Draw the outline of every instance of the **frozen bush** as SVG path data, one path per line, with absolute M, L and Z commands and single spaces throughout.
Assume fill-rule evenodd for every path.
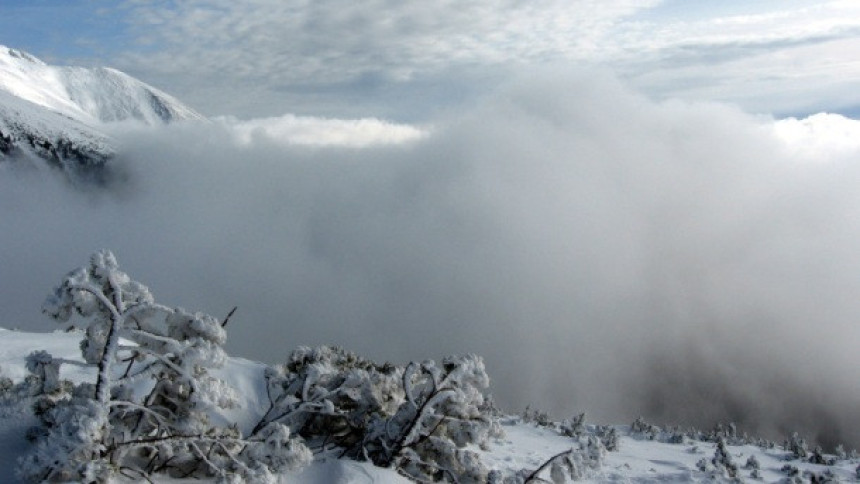
M 760 464 L 758 460 L 755 456 L 756 455 L 750 455 L 746 462 L 744 466 L 745 469 L 752 470 L 759 470 L 760 468 Z
M 586 430 L 585 425 L 585 413 L 581 413 L 569 419 L 565 419 L 560 423 L 559 430 L 561 434 L 573 438 L 577 438 L 585 434 Z
M 738 477 L 738 467 L 731 457 L 727 449 L 727 445 L 725 439 L 720 439 L 717 443 L 714 456 L 711 460 L 711 463 L 717 472 L 727 477 L 732 478 Z
M 596 430 L 596 436 L 601 440 L 607 451 L 613 452 L 619 450 L 619 437 L 616 428 L 611 426 L 598 426 Z
M 367 459 L 382 467 L 395 467 L 410 477 L 421 480 L 445 479 L 463 482 L 484 482 L 489 476 L 477 456 L 463 448 L 469 444 L 485 446 L 490 436 L 501 432 L 498 423 L 489 413 L 482 391 L 489 383 L 481 358 L 473 356 L 445 358 L 440 365 L 430 360 L 401 367 L 389 364 L 379 365 L 339 348 L 321 347 L 316 349 L 300 348 L 292 353 L 285 365 L 269 368 L 266 373 L 269 408 L 255 427 L 252 436 L 267 425 L 278 422 L 304 438 L 311 445 L 320 449 L 340 447 L 340 454 L 358 459 Z
M 548 413 L 537 409 L 533 409 L 528 405 L 523 412 L 522 417 L 523 421 L 528 423 L 532 423 L 536 425 L 546 427 L 552 425 L 552 421 Z
M 651 424 L 645 421 L 643 417 L 639 416 L 631 425 L 630 430 L 630 435 L 636 438 L 650 440 L 657 440 L 662 431 L 660 427 Z
M 798 433 L 795 432 L 785 444 L 785 449 L 791 453 L 791 457 L 798 459 L 804 459 L 808 458 L 809 454 L 808 448 L 805 439 L 801 438 Z

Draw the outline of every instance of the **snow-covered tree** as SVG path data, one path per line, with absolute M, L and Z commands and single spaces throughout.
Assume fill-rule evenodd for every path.
M 252 436 L 274 422 L 288 426 L 293 432 L 302 434 L 310 443 L 323 447 L 331 446 L 348 448 L 363 438 L 369 421 L 377 414 L 388 415 L 394 412 L 404 396 L 400 382 L 399 371 L 393 364 L 378 365 L 341 348 L 324 346 L 316 348 L 301 347 L 291 353 L 285 364 L 267 368 L 265 374 L 269 407 L 252 431 Z
M 289 430 L 276 425 L 261 429 L 256 439 L 243 439 L 236 427 L 222 428 L 211 425 L 208 412 L 237 405 L 231 388 L 207 372 L 224 364 L 226 334 L 220 322 L 211 316 L 157 304 L 146 286 L 133 280 L 120 270 L 113 254 L 107 250 L 93 254 L 89 265 L 68 274 L 45 303 L 44 313 L 64 323 L 74 315 L 82 316 L 87 334 L 80 346 L 85 363 L 96 368 L 96 381 L 77 384 L 65 398 L 40 401 L 38 414 L 44 425 L 32 434 L 36 440 L 33 451 L 19 462 L 19 476 L 32 481 L 103 481 L 118 473 L 136 478 L 158 472 L 184 477 L 199 476 L 264 480 L 273 472 L 309 461 L 309 453 L 302 443 L 290 438 Z M 58 362 L 43 352 L 31 355 L 27 366 L 41 378 L 46 391 L 57 386 Z
M 725 439 L 720 439 L 717 443 L 714 456 L 712 457 L 711 462 L 716 471 L 716 472 L 733 479 L 738 476 L 738 468 L 727 449 L 727 445 Z
M 797 459 L 807 459 L 809 455 L 809 452 L 806 440 L 799 436 L 798 432 L 794 432 L 790 438 L 791 439 L 786 440 L 784 446 L 786 450 L 790 452 L 793 457 Z
M 574 438 L 577 438 L 586 433 L 585 422 L 585 418 L 586 414 L 583 412 L 569 419 L 564 419 L 559 425 L 559 432 L 563 435 Z

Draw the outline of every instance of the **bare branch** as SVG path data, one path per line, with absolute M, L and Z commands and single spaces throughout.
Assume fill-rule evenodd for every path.
M 238 306 L 234 306 L 224 319 L 221 324 L 222 327 L 226 327 L 227 324 L 232 315 L 233 315 L 238 308 Z
M 571 454 L 574 450 L 572 449 L 565 451 L 561 452 L 551 457 L 546 461 L 537 469 L 533 472 L 524 480 L 524 484 L 527 484 L 534 481 L 538 480 L 545 481 L 537 476 L 547 468 L 557 459 L 565 455 Z

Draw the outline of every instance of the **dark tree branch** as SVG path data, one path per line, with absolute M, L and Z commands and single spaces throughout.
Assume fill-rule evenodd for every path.
M 565 451 L 561 452 L 551 457 L 546 461 L 537 469 L 533 472 L 524 480 L 524 484 L 527 484 L 536 480 L 543 480 L 538 477 L 539 474 L 547 468 L 557 459 L 565 455 L 571 454 L 574 450 L 572 449 Z
M 238 308 L 238 306 L 234 306 L 224 319 L 221 324 L 222 327 L 226 327 L 227 324 L 232 315 L 233 315 Z

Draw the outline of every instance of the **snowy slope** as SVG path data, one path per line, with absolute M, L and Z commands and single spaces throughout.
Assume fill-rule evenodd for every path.
M 602 451 L 592 466 L 581 465 L 581 481 L 587 482 L 732 482 L 726 470 L 713 462 L 718 449 L 715 442 L 700 435 L 650 427 L 633 431 L 630 426 L 616 426 L 619 447 L 613 451 Z M 598 427 L 585 425 L 579 437 L 564 436 L 558 423 L 539 424 L 524 421 L 520 416 L 500 417 L 503 435 L 492 439 L 487 449 L 473 448 L 489 468 L 510 473 L 525 470 L 527 475 L 541 467 L 552 456 L 580 447 L 585 440 L 598 431 Z M 860 460 L 856 457 L 837 459 L 830 465 L 809 463 L 809 458 L 798 459 L 780 446 L 754 445 L 726 435 L 728 458 L 736 467 L 739 480 L 755 482 L 858 482 L 858 467 Z M 80 361 L 79 343 L 83 334 L 58 332 L 46 334 L 25 333 L 0 329 L 0 374 L 17 381 L 25 377 L 24 358 L 34 349 L 45 349 L 56 357 Z M 403 483 L 409 481 L 393 470 L 374 467 L 370 463 L 338 459 L 336 454 L 317 455 L 313 464 L 298 472 L 283 476 L 282 482 L 325 483 Z M 265 389 L 260 383 L 264 365 L 240 358 L 230 358 L 226 366 L 215 373 L 238 390 L 243 399 L 242 407 L 220 416 L 248 428 L 264 411 Z M 29 448 L 23 433 L 37 421 L 25 409 L 6 402 L 0 406 L 0 470 L 0 484 L 17 482 L 12 474 L 16 459 Z M 93 379 L 93 372 L 63 364 L 61 377 L 77 381 Z M 551 465 L 537 475 L 546 482 L 551 482 Z M 752 455 L 758 463 L 757 477 L 753 477 L 754 467 L 747 464 Z
M 17 154 L 31 155 L 45 160 L 69 172 L 84 168 L 101 166 L 114 155 L 113 141 L 99 130 L 78 120 L 44 108 L 26 100 L 14 96 L 7 92 L 0 91 L 0 160 L 5 156 L 13 156 Z
M 202 116 L 172 97 L 157 89 L 114 69 L 104 68 L 62 67 L 51 66 L 24 52 L 0 46 L 0 89 L 24 100 L 87 124 L 94 124 L 133 120 L 153 125 L 182 120 L 200 120 Z

